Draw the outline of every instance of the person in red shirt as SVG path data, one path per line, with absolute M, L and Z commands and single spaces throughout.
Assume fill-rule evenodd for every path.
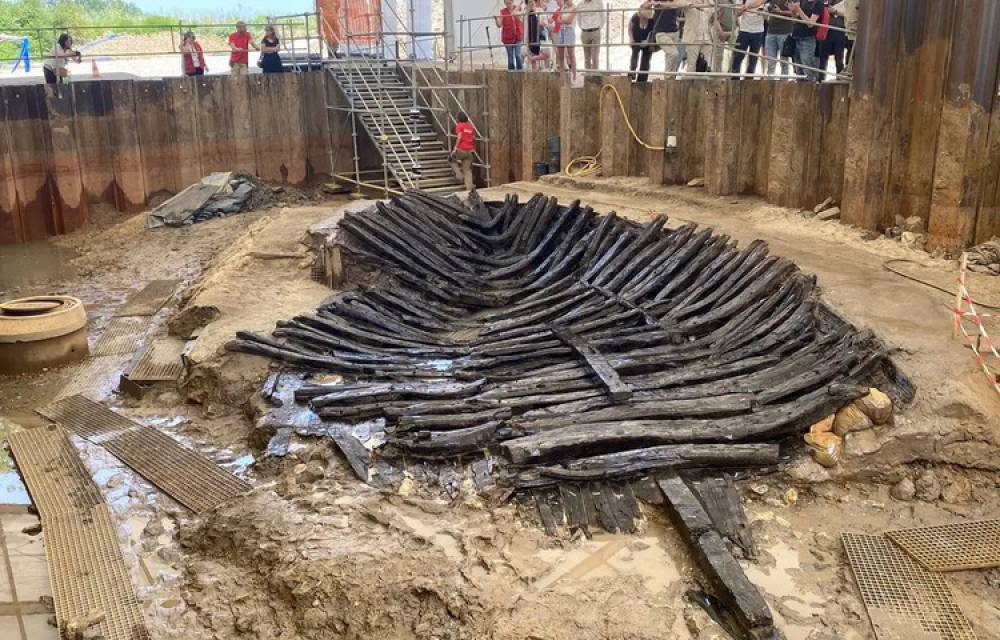
M 518 9 L 513 0 L 504 0 L 504 6 L 499 15 L 494 18 L 497 26 L 501 31 L 501 40 L 507 52 L 508 70 L 523 70 L 523 60 L 521 54 L 521 49 L 524 33 L 524 29 L 521 16 Z
M 249 57 L 248 52 L 251 47 L 256 50 L 259 50 L 252 36 L 247 30 L 246 25 L 242 20 L 236 23 L 236 31 L 229 35 L 228 41 L 231 52 L 230 62 L 231 74 L 236 75 L 247 74 L 249 65 Z
M 475 147 L 475 128 L 469 121 L 468 115 L 461 113 L 457 116 L 455 125 L 456 142 L 451 155 L 453 168 L 458 179 L 464 181 L 465 188 L 470 191 L 474 189 L 475 185 L 472 172 L 472 166 Z
M 204 57 L 202 47 L 196 40 L 193 32 L 189 31 L 184 34 L 181 46 L 183 73 L 188 76 L 194 76 L 203 75 L 208 69 Z

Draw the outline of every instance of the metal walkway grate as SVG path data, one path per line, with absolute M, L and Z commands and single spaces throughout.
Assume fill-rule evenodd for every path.
M 842 540 L 877 638 L 881 640 L 975 640 L 976 636 L 970 624 L 956 603 L 943 576 L 927 571 L 896 547 L 887 537 L 844 533 Z
M 96 626 L 101 636 L 107 640 L 148 640 L 150 636 L 144 624 L 142 611 L 123 558 L 116 533 L 117 529 L 106 504 L 100 504 L 87 513 L 75 513 L 46 518 L 43 522 L 45 541 L 57 620 L 63 637 L 72 637 L 68 627 L 96 609 L 105 613 L 105 619 Z
M 45 547 L 57 619 L 61 635 L 66 638 L 73 637 L 71 627 L 96 610 L 105 613 L 105 619 L 96 626 L 97 635 L 108 640 L 149 640 L 149 635 L 144 624 L 142 611 L 123 558 L 111 512 L 81 461 L 65 430 L 56 424 L 17 432 L 10 436 L 11 447 L 16 463 L 42 519 Z
M 152 280 L 144 288 L 129 295 L 126 301 L 114 312 L 114 316 L 150 316 L 155 314 L 171 297 L 179 284 L 179 280 Z
M 133 368 L 126 375 L 131 381 L 138 382 L 174 381 L 179 379 L 185 369 L 182 359 L 186 342 L 172 338 L 160 338 L 151 341 Z
M 85 438 L 90 439 L 138 427 L 137 423 L 107 408 L 80 395 L 73 395 L 56 401 L 36 411 L 41 415 Z
M 86 513 L 95 506 L 103 503 L 103 498 L 84 467 L 65 430 L 54 425 L 15 432 L 8 438 L 14 459 L 40 515 L 46 518 L 73 512 Z
M 251 486 L 196 452 L 181 446 L 176 441 L 152 427 L 143 426 L 134 430 L 123 432 L 107 440 L 103 444 L 110 452 L 149 481 L 186 507 L 199 514 L 207 512 L 224 502 L 239 496 L 251 490 Z
M 1000 519 L 994 519 L 899 530 L 886 532 L 886 535 L 909 555 L 930 571 L 953 571 L 988 568 L 1000 566 Z
M 126 354 L 134 353 L 146 330 L 149 321 L 146 317 L 135 316 L 133 317 L 115 317 L 111 319 L 91 353 L 94 356 L 102 356 Z

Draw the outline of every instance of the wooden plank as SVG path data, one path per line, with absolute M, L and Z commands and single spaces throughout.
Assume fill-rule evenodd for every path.
M 564 169 L 573 160 L 586 156 L 594 156 L 600 151 L 601 145 L 600 120 L 598 116 L 598 96 L 601 84 L 599 80 L 592 78 L 586 78 L 582 87 L 576 88 L 565 86 L 560 87 L 561 92 L 559 133 L 561 141 L 562 164 Z
M 759 592 L 746 576 L 739 564 L 729 552 L 719 533 L 714 528 L 710 518 L 694 494 L 681 478 L 672 474 L 659 478 L 658 483 L 666 498 L 673 518 L 686 539 L 697 562 L 726 610 L 749 637 L 770 637 L 774 632 L 772 615 L 768 606 Z
M 682 164 L 682 156 L 681 149 L 688 143 L 689 133 L 685 126 L 685 113 L 687 106 L 687 97 L 692 83 L 684 82 L 664 81 L 667 93 L 667 111 L 665 116 L 666 138 L 664 146 L 669 146 L 670 141 L 674 143 L 672 149 L 668 149 L 664 152 L 663 165 L 663 184 L 676 184 L 684 182 L 685 170 Z
M 820 156 L 823 150 L 813 147 L 820 141 L 822 125 L 815 111 L 818 88 L 816 83 L 793 83 L 794 91 L 793 112 L 794 116 L 791 133 L 791 146 L 788 159 L 793 169 L 793 175 L 788 187 L 788 207 L 811 209 L 826 196 L 817 197 L 816 186 Z
M 145 209 L 146 195 L 145 184 L 143 178 L 142 161 L 138 133 L 133 80 L 109 82 L 111 99 L 110 121 L 114 151 L 114 199 L 116 208 L 121 211 L 135 212 Z
M 565 513 L 567 525 L 570 529 L 588 526 L 580 485 L 573 483 L 565 482 L 559 484 L 558 488 Z
M 488 82 L 490 99 L 488 104 L 489 124 L 491 177 L 495 187 L 513 181 L 514 175 L 511 164 L 512 132 L 515 121 L 515 115 L 511 110 L 511 85 L 515 75 L 497 70 L 484 70 Z
M 527 74 L 512 74 L 501 70 L 500 73 L 508 75 L 511 80 L 508 86 L 509 95 L 508 102 L 509 150 L 510 174 L 511 178 L 523 174 L 522 161 L 521 156 L 517 151 L 522 143 L 521 132 L 519 120 L 523 115 L 525 109 L 533 109 L 539 106 L 525 103 L 522 98 L 522 80 Z
M 201 141 L 200 132 L 203 125 L 197 104 L 197 85 L 201 78 L 172 78 L 164 80 L 168 103 L 174 119 L 174 135 L 176 143 L 167 154 L 167 158 L 175 167 L 174 185 L 173 190 L 179 192 L 198 181 L 207 173 L 202 165 Z
M 20 211 L 18 202 L 11 136 L 6 104 L 6 100 L 0 99 L 0 245 L 24 241 Z
M 100 81 L 79 81 L 71 84 L 74 95 L 76 145 L 81 167 L 81 174 L 86 197 L 89 202 L 114 202 L 114 160 L 115 154 L 111 130 L 111 103 L 110 88 L 108 84 Z
M 556 514 L 551 503 L 548 499 L 549 495 L 556 492 L 553 490 L 539 490 L 531 493 L 538 511 L 544 528 L 547 534 L 552 535 L 556 535 L 558 528 Z
M 252 75 L 230 75 L 226 93 L 227 100 L 229 104 L 232 130 L 234 155 L 230 170 L 256 175 L 257 169 L 254 148 L 257 140 L 264 135 L 268 135 L 267 129 L 255 129 L 252 111 L 259 105 L 251 102 L 248 88 Z M 297 91 L 291 95 L 282 95 L 286 101 L 282 119 L 292 122 L 302 122 L 302 101 Z M 303 74 L 290 73 L 286 74 L 276 74 L 270 77 L 293 77 L 297 80 Z M 302 148 L 300 152 L 304 164 L 306 149 Z
M 203 76 L 194 79 L 196 102 L 195 110 L 198 120 L 199 145 L 201 156 L 201 166 L 203 174 L 232 170 L 237 153 L 228 100 L 229 76 Z M 270 119 L 271 114 L 268 108 L 271 96 L 261 92 L 260 101 L 254 99 L 255 108 L 253 112 L 255 125 Z M 272 146 L 281 142 L 269 134 L 267 129 L 263 129 L 258 135 L 258 147 L 262 144 Z M 254 74 L 252 83 L 266 83 L 270 77 L 263 74 Z M 262 178 L 271 179 L 262 174 Z M 258 155 L 258 166 L 261 159 Z M 268 110 L 266 116 L 263 110 Z
M 866 229 L 879 229 L 884 219 L 887 185 L 891 160 L 892 125 L 895 97 L 896 65 L 902 21 L 905 11 L 905 0 L 885 0 L 877 3 L 863 3 L 861 9 L 861 29 L 856 46 L 855 66 L 851 92 L 851 108 L 841 221 Z
M 766 197 L 769 202 L 784 207 L 794 206 L 791 201 L 790 193 L 792 183 L 800 179 L 799 168 L 791 164 L 793 140 L 791 133 L 795 118 L 795 100 L 797 83 L 774 83 L 772 109 L 772 124 L 768 157 L 768 168 Z
M 297 109 L 289 110 L 288 105 L 293 104 L 297 101 L 301 90 L 300 74 L 287 73 L 285 74 L 269 74 L 278 85 L 279 90 L 274 93 L 276 99 L 282 101 L 282 111 L 277 110 L 273 111 L 282 124 L 282 135 L 286 145 L 282 175 L 283 182 L 297 185 L 303 183 L 306 178 L 306 150 L 305 127 Z M 285 117 L 280 117 L 283 112 Z
M 72 89 L 65 86 L 56 86 L 45 92 L 46 109 L 51 153 L 50 158 L 50 167 L 54 229 L 55 233 L 65 233 L 81 227 L 87 220 L 87 203 L 83 188 L 80 163 L 74 135 L 75 123 Z
M 741 151 L 740 118 L 740 84 L 721 79 L 721 81 L 707 81 L 704 107 L 705 145 L 704 173 L 706 190 L 713 195 L 730 195 L 736 192 Z
M 25 242 L 44 238 L 57 230 L 52 213 L 52 196 L 49 180 L 49 141 L 46 109 L 43 85 L 4 86 L 1 94 L 7 106 L 10 148 L 21 221 L 21 236 Z
M 715 472 L 682 472 L 682 476 L 708 514 L 715 528 L 735 545 L 739 546 L 748 558 L 756 558 L 756 548 L 750 526 L 737 489 L 730 474 Z
M 521 158 L 519 179 L 529 181 L 534 179 L 533 172 L 534 162 L 546 162 L 548 154 L 546 133 L 548 113 L 545 107 L 547 96 L 547 78 L 549 74 L 529 73 L 518 76 L 523 91 L 522 98 L 525 107 L 520 118 L 521 142 L 519 151 Z
M 630 98 L 627 104 L 628 112 L 634 128 L 642 140 L 649 142 L 652 98 L 652 90 L 649 83 L 637 83 L 630 86 Z M 649 166 L 648 159 L 651 152 L 628 134 L 630 142 L 627 176 L 649 177 Z
M 172 195 L 178 191 L 179 183 L 177 156 L 177 147 L 182 144 L 177 138 L 177 125 L 167 86 L 163 80 L 137 80 L 133 82 L 136 111 L 136 124 L 141 157 L 142 175 L 148 197 Z
M 632 390 L 630 386 L 623 382 L 606 358 L 584 340 L 565 327 L 551 327 L 552 333 L 566 344 L 574 349 L 585 361 L 587 365 L 604 387 L 611 401 L 617 403 L 628 401 L 632 396 Z
M 329 123 L 326 112 L 324 79 L 326 74 L 322 71 L 309 71 L 301 74 L 300 98 L 300 116 L 304 124 L 306 140 L 306 179 L 324 178 L 331 175 L 330 158 L 330 147 L 331 141 Z
M 360 480 L 367 483 L 369 479 L 369 471 L 371 463 L 371 454 L 358 439 L 347 429 L 340 427 L 332 427 L 328 432 L 331 438 L 345 457 L 353 471 Z
M 994 99 L 990 116 L 989 133 L 986 152 L 987 156 L 981 188 L 977 218 L 977 224 L 974 242 L 978 244 L 989 240 L 994 236 L 1000 236 L 1000 91 Z
M 669 102 L 669 86 L 679 84 L 662 80 L 655 80 L 650 83 L 649 116 L 649 134 L 648 141 L 652 146 L 665 147 L 668 135 L 676 135 L 668 132 L 669 126 L 668 106 Z M 647 151 L 645 163 L 647 167 L 647 174 L 652 184 L 665 184 L 665 151 Z
M 770 169 L 770 148 L 773 131 L 774 101 L 774 88 L 779 83 L 769 82 L 756 83 L 757 89 L 754 94 L 754 99 L 759 101 L 757 125 L 758 130 L 757 139 L 758 146 L 756 150 L 756 166 L 753 192 L 762 197 L 766 196 L 768 191 L 768 181 Z
M 952 34 L 952 51 L 945 87 L 945 102 L 942 112 L 929 225 L 928 248 L 953 251 L 969 245 L 975 239 L 977 223 L 976 219 L 983 165 L 987 156 L 989 113 L 995 98 L 1000 47 L 996 34 L 1000 28 L 1000 3 L 983 0 L 965 0 L 959 4 Z
M 821 109 L 827 110 L 823 116 L 822 143 L 819 170 L 820 196 L 825 193 L 839 203 L 841 202 L 844 179 L 844 167 L 846 159 L 849 109 L 849 87 L 845 85 L 821 85 L 819 88 Z
M 602 140 L 601 153 L 602 174 L 607 177 L 629 175 L 629 162 L 634 142 L 623 116 L 618 100 L 613 91 L 604 89 L 600 95 L 601 129 Z M 607 78 L 606 84 L 616 88 L 626 109 L 631 95 L 631 85 L 626 75 Z

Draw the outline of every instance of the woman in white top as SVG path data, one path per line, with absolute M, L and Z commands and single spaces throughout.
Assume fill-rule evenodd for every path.
M 749 58 L 747 62 L 747 75 L 755 75 L 758 57 L 764 44 L 765 36 L 764 15 L 759 12 L 765 0 L 744 0 L 743 5 L 737 9 L 739 29 L 731 66 L 731 73 L 736 74 L 741 73 L 742 64 L 747 51 L 749 51 Z
M 68 76 L 67 61 L 71 59 L 78 63 L 82 60 L 79 52 L 72 49 L 73 39 L 68 33 L 62 33 L 53 47 L 51 57 L 45 60 L 43 67 L 43 73 L 47 84 L 54 84 L 64 82 L 65 77 Z
M 576 61 L 575 57 L 576 31 L 575 27 L 577 15 L 573 0 L 564 0 L 555 17 L 559 31 L 553 35 L 553 41 L 556 46 L 557 64 L 560 74 L 568 69 L 571 74 L 571 83 L 576 83 Z

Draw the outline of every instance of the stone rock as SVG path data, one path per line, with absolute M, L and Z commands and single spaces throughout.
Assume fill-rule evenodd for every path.
M 917 234 L 923 234 L 926 230 L 924 220 L 918 216 L 910 216 L 904 220 L 900 226 L 904 232 L 909 232 Z
M 813 213 L 818 214 L 823 211 L 827 210 L 833 206 L 835 202 L 834 198 L 828 197 L 821 203 L 817 205 L 813 208 Z
M 816 215 L 817 219 L 822 221 L 839 220 L 841 215 L 841 211 L 839 207 L 832 207 L 822 211 Z
M 691 180 L 687 183 L 687 186 L 692 187 L 704 187 L 705 183 L 705 179 L 703 177 L 699 177 Z
M 894 223 L 896 227 L 902 227 L 905 222 L 905 218 L 901 215 L 897 214 L 894 217 Z
M 862 240 L 867 241 L 872 241 L 877 239 L 881 237 L 881 234 L 879 232 L 872 230 L 865 230 L 862 234 Z
M 807 433 L 804 437 L 805 442 L 810 446 L 813 457 L 819 464 L 827 468 L 831 468 L 839 464 L 843 450 L 843 440 L 838 436 L 833 433 L 827 432 L 822 433 Z
M 113 489 L 121 486 L 124 482 L 124 477 L 121 473 L 116 473 L 108 478 L 104 486 L 109 489 Z
M 852 457 L 862 457 L 876 452 L 880 449 L 882 445 L 879 441 L 878 435 L 872 430 L 849 433 L 844 439 L 844 449 L 846 453 Z
M 338 515 L 332 517 L 329 522 L 335 528 L 344 529 L 349 527 L 349 517 L 346 515 Z
M 832 414 L 812 425 L 809 431 L 811 433 L 821 433 L 834 431 L 835 414 Z
M 189 305 L 170 319 L 167 323 L 170 335 L 186 339 L 193 337 L 197 332 L 218 318 L 221 314 L 220 310 L 213 306 Z
M 295 473 L 299 483 L 312 483 L 323 479 L 326 475 L 325 466 L 321 461 L 314 460 L 304 465 L 304 469 Z
M 769 490 L 769 486 L 763 483 L 757 483 L 750 485 L 749 489 L 753 493 L 759 496 L 763 496 L 767 494 Z
M 914 499 L 916 492 L 916 488 L 913 481 L 909 477 L 905 477 L 894 485 L 890 490 L 891 497 L 899 501 L 908 502 Z
M 887 423 L 892 416 L 893 406 L 892 400 L 884 393 L 875 388 L 870 388 L 868 395 L 856 401 L 854 405 L 870 419 L 873 424 L 878 425 L 883 425 Z
M 41 522 L 36 522 L 36 523 L 23 528 L 22 529 L 22 533 L 29 536 L 34 536 L 40 534 L 42 531 L 42 526 Z
M 854 402 L 838 410 L 833 421 L 832 430 L 838 436 L 843 437 L 850 433 L 866 430 L 872 428 L 872 421 Z
M 146 525 L 143 530 L 143 535 L 155 538 L 165 533 L 165 528 L 160 518 L 154 517 Z
M 797 490 L 794 488 L 790 488 L 783 494 L 783 500 L 786 506 L 790 506 L 794 505 L 797 501 L 799 497 Z
M 788 476 L 794 480 L 814 484 L 825 482 L 831 480 L 830 472 L 811 457 L 806 456 L 801 458 L 790 467 L 787 471 Z
M 930 502 L 936 501 L 941 495 L 941 485 L 939 480 L 932 470 L 928 469 L 921 473 L 916 479 L 914 483 L 915 487 L 915 497 L 920 500 Z
M 902 231 L 901 227 L 897 224 L 896 226 L 890 227 L 886 229 L 885 234 L 888 238 L 896 240 L 900 239 Z
M 969 502 L 972 498 L 972 484 L 965 475 L 955 475 L 952 480 L 944 485 L 941 492 L 941 497 L 944 502 L 951 504 L 960 504 Z
M 927 238 L 926 234 L 903 231 L 900 236 L 900 242 L 905 246 L 912 249 L 923 250 L 925 246 Z

